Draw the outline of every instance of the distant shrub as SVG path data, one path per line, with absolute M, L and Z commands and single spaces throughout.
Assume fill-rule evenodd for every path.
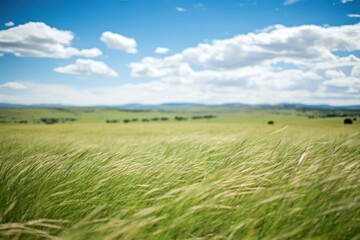
M 77 120 L 76 118 L 64 118 L 63 120 L 66 122 L 73 122 Z
M 348 118 L 347 118 L 345 119 L 344 120 L 344 124 L 353 124 L 353 123 L 352 119 Z
M 142 118 L 142 122 L 149 122 L 149 119 L 144 118 L 143 120 Z
M 158 121 L 160 119 L 156 117 L 151 119 L 153 121 Z
M 130 123 L 132 121 L 129 119 L 124 119 L 123 122 L 126 123 Z
M 202 116 L 193 116 L 192 118 L 193 120 L 202 119 L 204 117 Z
M 43 117 L 42 119 L 41 117 L 39 121 L 42 123 L 49 124 L 62 123 L 69 122 L 73 122 L 77 120 L 78 119 L 72 118 L 47 118 Z
M 164 121 L 168 121 L 170 119 L 166 117 L 163 117 L 159 120 Z
M 187 120 L 187 118 L 178 116 L 175 116 L 175 120 L 178 121 L 183 121 Z
M 42 118 L 39 120 L 43 123 L 48 124 L 54 124 L 59 122 L 59 119 L 55 118 Z
M 269 125 L 273 125 L 274 123 L 274 121 L 270 120 L 266 123 Z
M 106 123 L 117 123 L 119 121 L 117 120 L 106 120 Z

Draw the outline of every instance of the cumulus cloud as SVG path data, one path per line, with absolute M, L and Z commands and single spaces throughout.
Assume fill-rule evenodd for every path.
M 344 78 L 346 77 L 344 72 L 340 70 L 327 70 L 325 73 L 326 76 L 332 79 L 339 78 Z
M 262 89 L 264 88 L 270 90 L 287 89 L 299 87 L 308 81 L 312 81 L 322 79 L 319 75 L 311 71 L 306 71 L 298 69 L 292 69 L 277 71 L 271 66 L 250 66 L 237 69 L 209 70 L 194 71 L 189 64 L 181 61 L 181 55 L 175 55 L 163 59 L 149 58 L 151 57 L 145 58 L 139 63 L 133 63 L 129 66 L 133 69 L 131 73 L 133 77 L 144 77 L 159 78 L 168 83 L 176 85 L 180 84 L 203 85 L 213 85 L 221 88 L 225 85 L 230 86 L 241 86 L 243 90 L 256 89 Z
M 348 2 L 352 2 L 354 0 L 339 0 L 344 4 Z
M 320 68 L 321 64 L 325 65 L 338 64 L 347 64 L 359 61 L 356 57 L 351 55 L 344 58 L 340 58 L 333 54 L 333 51 L 354 51 L 360 48 L 360 24 L 336 27 L 324 27 L 309 25 L 288 28 L 283 26 L 271 27 L 256 33 L 252 33 L 236 36 L 232 38 L 221 40 L 216 40 L 208 44 L 203 43 L 193 48 L 188 48 L 177 54 L 164 58 L 155 58 L 147 57 L 136 63 L 130 64 L 133 75 L 137 76 L 139 72 L 148 73 L 151 77 L 156 72 L 157 74 L 172 69 L 171 71 L 182 69 L 191 65 L 196 65 L 203 68 L 222 69 L 234 69 L 262 64 L 272 64 L 278 62 L 285 62 L 313 66 L 315 63 Z
M 331 27 L 308 25 L 293 27 L 287 27 L 280 25 L 271 26 L 255 32 L 236 36 L 228 39 L 216 40 L 206 44 L 200 44 L 169 56 L 159 57 L 145 57 L 138 61 L 129 64 L 132 77 L 149 78 L 147 82 L 134 82 L 106 88 L 87 88 L 81 89 L 73 87 L 57 85 L 27 85 L 26 94 L 16 95 L 17 91 L 9 93 L 0 93 L 0 101 L 36 103 L 42 102 L 87 105 L 92 104 L 123 104 L 137 102 L 151 104 L 167 102 L 194 102 L 213 104 L 232 102 L 240 102 L 253 104 L 264 103 L 296 102 L 316 104 L 324 103 L 335 105 L 351 105 L 360 104 L 360 60 L 353 51 L 360 51 L 359 30 L 359 24 L 345 26 Z M 84 59 L 80 59 L 74 64 L 54 69 L 59 72 L 81 75 L 99 74 L 112 75 L 116 74 L 103 70 L 92 70 L 99 68 L 87 66 Z M 341 56 L 337 55 L 337 51 L 341 51 Z
M 130 64 L 131 72 L 131 76 L 136 77 L 149 77 L 156 78 L 170 76 L 178 76 L 188 72 L 192 71 L 189 64 L 183 61 L 182 55 L 178 54 L 172 56 L 164 58 L 159 58 L 147 57 L 143 58 L 140 62 L 135 62 Z
M 157 54 L 164 54 L 168 52 L 169 50 L 169 48 L 163 47 L 157 47 L 154 52 Z
M 137 44 L 135 39 L 126 37 L 120 34 L 109 32 L 111 31 L 107 31 L 102 33 L 100 40 L 104 42 L 107 46 L 109 48 L 113 49 L 117 49 L 130 53 L 134 54 L 137 53 Z
M 358 94 L 360 91 L 360 59 L 352 55 L 348 57 L 339 58 L 338 64 L 331 63 L 331 64 L 326 63 L 327 68 L 322 68 L 325 70 L 322 85 L 327 92 L 335 92 L 340 95 L 341 93 L 345 96 L 350 97 L 355 97 L 350 94 Z M 320 69 L 315 67 L 314 69 Z
M 10 22 L 6 22 L 4 25 L 7 27 L 11 27 L 15 25 L 14 24 L 11 20 Z
M 354 77 L 360 78 L 360 64 L 357 65 L 353 67 L 351 72 L 351 76 Z
M 278 24 L 274 24 L 276 25 L 271 25 L 264 28 L 256 32 L 259 33 L 267 33 L 277 29 L 281 29 L 286 28 L 284 25 Z
M 88 59 L 77 59 L 75 63 L 60 67 L 55 68 L 54 71 L 59 73 L 77 75 L 83 75 L 87 76 L 94 75 L 100 75 L 114 77 L 118 76 L 117 72 L 116 71 L 112 69 L 104 63 L 100 61 L 96 61 Z
M 315 70 L 322 70 L 340 68 L 347 68 L 356 66 L 360 64 L 360 59 L 355 56 L 351 54 L 348 56 L 344 57 L 340 57 L 336 56 L 336 57 L 331 59 L 319 61 L 317 62 L 307 62 L 309 63 L 303 62 L 303 65 L 307 65 L 312 67 Z
M 188 10 L 186 8 L 180 7 L 176 7 L 176 11 L 181 12 L 185 12 Z
M 70 46 L 72 39 L 73 41 L 74 36 L 72 32 L 53 28 L 41 22 L 30 22 L 9 29 L 0 31 L 0 52 L 13 54 L 20 57 L 32 57 L 55 58 L 69 58 L 73 56 L 96 57 L 103 53 L 97 48 L 79 50 Z
M 101 49 L 100 51 L 98 48 L 93 48 L 91 49 L 86 49 L 80 50 L 80 55 L 84 57 L 92 58 L 97 57 L 102 55 Z
M 285 27 L 277 28 L 268 32 L 252 33 L 236 36 L 232 38 L 223 40 L 216 40 L 208 44 L 200 43 L 197 47 L 185 49 L 182 53 L 182 55 L 186 61 L 203 67 L 226 68 L 235 68 L 248 65 L 260 64 L 269 61 L 296 61 L 309 59 L 314 60 L 329 59 L 336 58 L 332 51 L 352 51 L 360 49 L 360 24 L 348 25 L 336 27 L 326 27 L 311 25 L 306 25 L 295 27 Z
M 346 26 L 330 27 L 308 25 L 293 27 L 287 27 L 280 25 L 271 26 L 254 33 L 239 35 L 229 39 L 217 40 L 191 48 L 184 49 L 182 52 L 162 58 L 146 57 L 129 65 L 131 69 L 131 76 L 154 78 L 160 84 L 168 86 L 186 86 L 190 89 L 208 89 L 206 96 L 211 96 L 220 101 L 221 92 L 224 100 L 233 101 L 253 102 L 257 100 L 262 102 L 273 101 L 297 101 L 296 99 L 317 101 L 322 100 L 328 102 L 332 101 L 337 102 L 358 104 L 360 96 L 355 95 L 360 89 L 357 79 L 360 73 L 360 59 L 350 53 L 360 49 L 360 24 Z M 342 57 L 335 55 L 335 51 L 349 52 L 348 56 Z M 236 96 L 235 91 L 242 97 Z M 250 99 L 243 99 L 243 95 Z M 277 98 L 271 93 L 276 93 Z
M 353 18 L 360 18 L 360 14 L 347 14 L 348 17 Z
M 344 78 L 337 78 L 329 80 L 324 82 L 324 85 L 329 86 L 339 87 L 348 89 L 352 92 L 359 92 L 360 86 L 360 80 L 359 78 L 347 77 Z
M 23 84 L 18 82 L 7 82 L 3 84 L 0 84 L 0 88 L 12 89 L 16 90 L 20 90 L 28 88 Z

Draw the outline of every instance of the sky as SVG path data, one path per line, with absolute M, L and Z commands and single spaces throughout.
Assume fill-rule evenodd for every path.
M 293 103 L 343 105 L 360 105 L 360 0 L 145 0 L 0 0 L 0 102 L 24 104 L 61 104 L 81 106 L 106 105 L 119 105 L 133 103 L 149 104 L 170 103 L 197 103 L 212 104 L 235 103 L 260 104 Z

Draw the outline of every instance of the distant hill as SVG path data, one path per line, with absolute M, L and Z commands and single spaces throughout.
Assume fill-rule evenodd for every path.
M 141 109 L 168 108 L 190 108 L 207 106 L 208 105 L 193 103 L 171 103 L 155 104 L 151 105 L 141 104 L 135 104 L 137 103 L 133 104 L 120 105 L 117 107 L 124 109 Z
M 226 108 L 247 107 L 254 107 L 277 108 L 292 108 L 315 109 L 331 109 L 335 110 L 339 109 L 350 110 L 360 110 L 360 105 L 353 105 L 335 106 L 324 104 L 315 104 L 315 105 L 296 103 L 290 103 L 268 104 L 252 104 L 236 103 L 214 104 L 185 103 L 174 103 L 152 104 L 146 104 L 132 103 L 134 104 L 114 105 L 100 105 L 86 106 L 89 107 L 106 107 L 124 109 L 131 110 L 161 109 L 187 108 L 210 107 L 222 107 Z M 37 107 L 41 108 L 64 107 L 78 107 L 73 105 L 53 104 L 28 104 L 30 105 L 22 104 L 0 103 L 0 108 L 18 108 Z
M 22 107 L 20 108 L 31 107 L 71 107 L 70 105 L 56 104 L 24 104 L 20 104 L 4 103 L 0 103 L 0 108 L 15 108 Z

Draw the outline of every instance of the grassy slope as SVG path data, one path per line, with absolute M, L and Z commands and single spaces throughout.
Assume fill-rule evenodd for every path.
M 74 111 L 83 120 L 76 123 L 51 125 L 31 124 L 1 124 L 0 130 L 0 238 L 51 238 L 55 236 L 65 239 L 140 239 L 182 239 L 187 238 L 248 239 L 350 239 L 360 237 L 360 179 L 360 145 L 359 124 L 344 126 L 339 118 L 310 120 L 293 115 L 266 115 L 270 112 L 236 113 L 222 112 L 216 120 L 204 121 L 110 124 L 101 123 L 104 116 L 113 118 L 114 112 L 100 109 L 101 115 Z M 270 118 L 275 120 L 275 126 L 268 126 L 264 124 Z M 21 118 L 30 113 L 12 110 Z M 42 111 L 50 117 L 59 113 Z M 135 113 L 119 113 L 126 117 Z M 136 113 L 143 115 L 155 113 Z M 0 112 L 8 117 L 9 113 Z

